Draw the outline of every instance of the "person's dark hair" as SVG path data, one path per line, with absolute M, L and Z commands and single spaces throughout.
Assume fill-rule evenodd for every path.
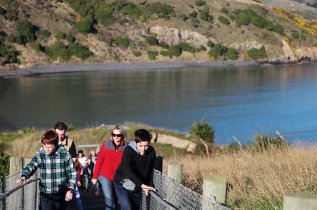
M 47 130 L 49 131 L 46 131 L 43 135 L 41 139 L 41 143 L 44 144 L 49 144 L 58 145 L 58 135 L 55 131 L 51 130 Z
M 83 156 L 84 155 L 83 150 L 79 150 L 78 153 L 79 154 L 80 152 Z
M 152 138 L 152 136 L 150 132 L 144 129 L 138 129 L 140 130 L 136 130 L 134 134 L 135 136 L 135 142 L 138 143 L 142 141 L 146 141 L 150 143 L 150 142 Z
M 57 122 L 54 126 L 55 131 L 56 129 L 61 130 L 65 130 L 66 133 L 67 129 L 67 125 L 63 122 Z

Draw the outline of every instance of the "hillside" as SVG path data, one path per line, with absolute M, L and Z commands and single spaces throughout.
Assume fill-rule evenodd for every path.
M 140 0 L 122 1 L 82 0 L 78 1 L 74 0 L 41 1 L 37 0 L 5 0 L 0 2 L 0 60 L 2 68 L 29 67 L 40 65 L 50 65 L 76 63 L 174 61 L 242 60 L 258 60 L 262 62 L 278 63 L 283 62 L 298 62 L 304 59 L 317 59 L 317 21 L 307 20 L 279 8 L 274 8 L 264 4 L 258 0 L 226 0 L 222 1 L 212 0 L 199 0 L 195 1 L 183 0 L 168 1 L 164 0 Z

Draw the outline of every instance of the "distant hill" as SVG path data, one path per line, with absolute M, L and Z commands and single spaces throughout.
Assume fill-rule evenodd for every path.
M 267 0 L 263 2 L 259 0 L 198 0 L 194 1 L 186 0 L 134 0 L 128 1 L 76 0 L 3 0 L 0 3 L 0 61 L 3 66 L 31 67 L 37 65 L 47 65 L 71 63 L 124 62 L 173 61 L 240 60 L 255 60 L 274 63 L 285 62 L 296 62 L 306 59 L 317 59 L 317 21 L 304 19 L 281 8 L 270 6 L 281 1 Z M 285 0 L 290 5 L 300 3 Z M 311 6 L 316 2 L 310 1 Z

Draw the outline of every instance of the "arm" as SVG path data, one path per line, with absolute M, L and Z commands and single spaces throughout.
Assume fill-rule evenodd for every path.
M 142 184 L 143 184 L 143 181 L 136 175 L 134 170 L 133 169 L 133 165 L 137 164 L 133 162 L 134 157 L 133 159 L 133 152 L 134 152 L 132 148 L 127 147 L 124 151 L 122 156 L 123 170 L 124 176 L 131 180 L 136 186 L 137 189 L 140 189 Z
M 92 181 L 94 185 L 96 183 L 101 170 L 101 168 L 103 164 L 105 157 L 105 142 L 104 142 L 101 147 L 100 151 L 98 155 L 98 158 L 96 162 L 95 168 L 93 173 L 93 177 Z
M 65 165 L 66 163 L 66 172 L 69 178 L 68 182 L 68 187 L 69 189 L 73 189 L 74 191 L 75 187 L 75 183 L 76 184 L 78 180 L 77 171 L 72 160 L 72 159 L 68 153 L 67 152 L 66 157 L 67 161 L 66 161 Z
M 77 161 L 77 156 L 75 144 L 73 141 L 72 144 L 70 148 L 69 147 L 69 152 L 71 156 L 74 163 L 78 162 Z
M 20 179 L 18 179 L 16 183 L 21 183 L 19 182 L 23 181 L 23 185 L 25 183 L 26 179 L 31 177 L 35 172 L 39 166 L 39 161 L 40 163 L 39 156 L 39 152 L 37 152 L 31 160 L 29 164 L 24 168 L 23 167 L 22 173 Z

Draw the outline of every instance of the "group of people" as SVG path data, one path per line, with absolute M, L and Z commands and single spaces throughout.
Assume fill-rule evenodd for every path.
M 78 186 L 81 186 L 80 176 L 84 174 L 85 180 L 87 175 L 87 180 L 84 187 L 88 190 L 89 174 L 92 178 L 92 183 L 97 186 L 100 184 L 105 198 L 105 209 L 117 209 L 119 203 L 122 210 L 140 209 L 141 192 L 144 191 L 147 196 L 150 190 L 155 191 L 152 181 L 152 176 L 156 154 L 154 149 L 150 144 L 152 137 L 151 133 L 143 128 L 135 131 L 133 141 L 127 142 L 127 136 L 123 127 L 119 125 L 115 126 L 111 133 L 110 139 L 103 142 L 97 157 L 95 153 L 91 153 L 91 156 L 87 160 L 90 164 L 85 164 L 83 154 L 80 150 L 77 157 L 75 144 L 73 140 L 66 136 L 67 126 L 64 122 L 59 122 L 54 125 L 54 130 L 49 130 L 45 132 L 41 139 L 42 147 L 35 154 L 31 161 L 22 171 L 21 177 L 17 181 L 17 183 L 24 182 L 34 174 L 37 169 L 40 168 L 40 202 L 42 209 L 66 209 L 66 201 L 70 201 L 73 197 L 74 192 L 78 191 Z M 84 170 L 91 173 L 85 175 Z

